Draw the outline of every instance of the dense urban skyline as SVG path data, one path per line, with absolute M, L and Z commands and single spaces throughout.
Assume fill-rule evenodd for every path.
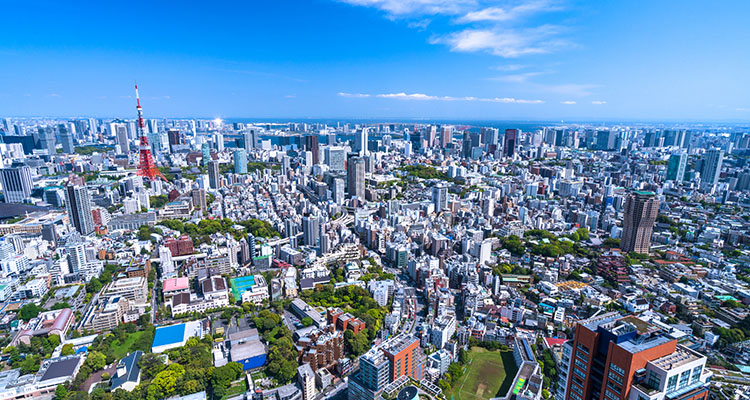
M 131 116 L 133 78 L 139 79 L 150 117 L 418 118 L 570 120 L 746 120 L 750 119 L 750 104 L 743 95 L 749 88 L 743 76 L 750 62 L 743 46 L 749 36 L 742 19 L 750 6 L 742 1 L 711 4 L 694 1 L 676 3 L 591 3 L 545 0 L 520 2 L 420 0 L 316 0 L 287 2 L 215 3 L 208 8 L 194 3 L 60 4 L 53 2 L 6 4 L 7 14 L 34 18 L 8 18 L 0 28 L 2 63 L 0 78 L 0 106 L 8 116 Z

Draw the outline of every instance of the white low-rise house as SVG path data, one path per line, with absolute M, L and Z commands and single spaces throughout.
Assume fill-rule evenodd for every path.
M 538 288 L 543 292 L 550 296 L 556 296 L 559 292 L 559 291 L 558 287 L 554 284 L 548 281 L 542 281 L 538 284 Z

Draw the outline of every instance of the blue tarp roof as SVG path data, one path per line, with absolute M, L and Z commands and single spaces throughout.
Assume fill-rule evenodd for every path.
M 184 339 L 185 329 L 185 324 L 178 324 L 176 325 L 161 327 L 156 329 L 152 347 L 156 347 L 164 345 L 169 344 L 180 342 Z

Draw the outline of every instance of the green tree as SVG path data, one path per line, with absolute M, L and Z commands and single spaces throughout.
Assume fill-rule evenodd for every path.
M 31 319 L 34 318 L 44 311 L 44 309 L 33 303 L 28 303 L 22 307 L 19 311 L 18 315 L 23 321 L 27 322 Z
M 85 364 L 90 367 L 93 372 L 98 371 L 104 368 L 107 363 L 107 359 L 106 355 L 96 351 L 92 351 L 86 359 Z
M 58 384 L 56 388 L 55 393 L 55 398 L 59 400 L 63 400 L 67 397 L 68 393 L 68 392 L 67 388 L 62 384 Z
M 304 327 L 308 327 L 312 325 L 313 323 L 313 322 L 312 318 L 308 317 L 305 317 L 300 321 L 301 323 Z
M 139 361 L 139 366 L 144 374 L 144 378 L 148 379 L 153 378 L 160 372 L 165 369 L 164 363 L 161 357 L 155 354 L 151 353 L 147 353 L 143 355 Z

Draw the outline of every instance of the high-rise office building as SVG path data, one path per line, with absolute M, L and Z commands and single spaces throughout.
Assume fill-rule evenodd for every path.
M 120 123 L 111 123 L 110 126 L 112 130 L 112 134 L 116 137 L 117 145 L 119 149 L 119 154 L 128 154 L 130 150 L 127 128 L 126 124 Z
M 234 152 L 234 172 L 237 174 L 245 174 L 248 172 L 247 167 L 247 154 L 245 149 L 236 149 Z
M 333 201 L 337 204 L 343 204 L 345 199 L 345 183 L 343 179 L 339 178 L 334 178 L 332 184 L 332 193 Z
M 634 316 L 623 316 L 615 312 L 597 316 L 579 322 L 575 330 L 574 339 L 565 343 L 569 357 L 562 367 L 568 371 L 560 387 L 564 400 L 588 400 L 599 399 L 616 400 L 639 399 L 704 400 L 708 397 L 708 383 L 712 373 L 706 367 L 707 357 L 678 343 L 676 339 L 670 337 L 658 327 Z
M 453 134 L 453 127 L 451 126 L 443 126 L 441 130 L 440 141 L 440 147 L 444 149 L 452 142 Z
M 342 147 L 334 146 L 329 146 L 325 148 L 325 163 L 328 165 L 331 172 L 342 172 L 346 171 L 346 149 Z
M 447 187 L 442 185 L 437 185 L 432 187 L 432 201 L 434 205 L 435 211 L 437 214 L 444 210 L 447 209 L 448 191 Z
M 701 172 L 701 190 L 712 192 L 718 182 L 722 166 L 724 155 L 724 151 L 720 149 L 710 149 L 704 154 Z
M 411 143 L 411 149 L 413 152 L 420 153 L 423 148 L 423 135 L 421 131 L 415 131 L 414 133 L 410 135 L 409 139 Z
M 61 124 L 57 127 L 60 133 L 60 137 L 63 151 L 64 154 L 73 154 L 74 150 L 73 133 L 68 126 L 68 124 Z
M 686 152 L 683 151 L 678 153 L 674 153 L 670 156 L 667 168 L 666 180 L 683 181 L 688 158 L 688 156 Z
M 308 216 L 302 218 L 303 240 L 305 245 L 310 246 L 318 246 L 319 235 L 319 219 L 314 216 Z
M 309 135 L 305 137 L 305 150 L 312 152 L 312 162 L 314 166 L 320 163 L 320 156 L 319 139 L 317 135 Z
M 18 165 L 10 168 L 6 168 L 0 169 L 0 183 L 2 183 L 2 187 L 6 204 L 7 203 L 22 203 L 30 197 L 33 187 L 33 181 L 31 175 L 31 171 L 30 167 L 23 165 Z
M 633 252 L 645 254 L 649 253 L 652 232 L 654 224 L 658 215 L 659 201 L 654 192 L 634 191 L 627 196 L 625 203 L 622 238 L 621 243 L 622 250 L 626 252 Z
M 174 151 L 174 146 L 178 146 L 183 144 L 183 138 L 181 132 L 177 129 L 170 129 L 167 131 L 167 135 L 170 148 L 171 151 Z
M 195 207 L 205 211 L 207 207 L 206 190 L 200 188 L 196 188 L 191 190 L 191 195 L 193 203 Z
M 220 175 L 219 160 L 212 160 L 208 162 L 209 185 L 211 189 L 220 189 Z
M 361 201 L 365 201 L 365 163 L 363 158 L 359 157 L 353 157 L 349 159 L 347 167 L 347 182 L 349 197 L 356 197 Z
M 37 130 L 39 139 L 39 143 L 42 149 L 47 151 L 47 153 L 51 156 L 56 154 L 56 150 L 55 143 L 56 143 L 54 131 L 52 127 L 39 127 Z
M 355 141 L 355 149 L 359 154 L 361 156 L 366 156 L 368 153 L 368 140 L 369 142 L 368 133 L 368 127 L 363 127 L 357 134 Z
M 616 149 L 617 137 L 617 131 L 606 129 L 602 130 L 598 130 L 596 133 L 596 141 L 595 148 L 596 150 L 609 151 Z
M 503 141 L 503 155 L 506 157 L 513 157 L 517 154 L 518 143 L 520 131 L 516 129 L 506 129 Z
M 66 199 L 66 206 L 70 221 L 78 232 L 84 235 L 88 235 L 94 231 L 94 226 L 89 194 L 86 186 L 69 184 L 65 187 Z

